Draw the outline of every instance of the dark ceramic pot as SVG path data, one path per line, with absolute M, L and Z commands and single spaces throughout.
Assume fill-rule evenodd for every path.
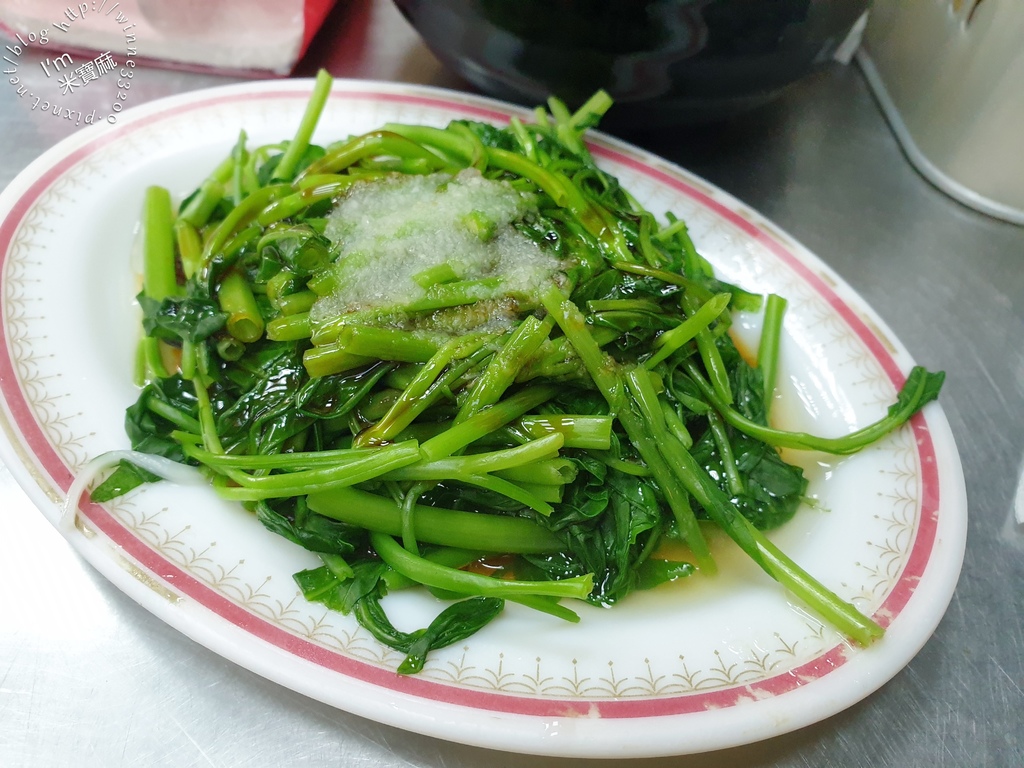
M 529 105 L 541 103 L 552 93 L 577 106 L 598 88 L 605 88 L 619 104 L 610 116 L 615 123 L 631 127 L 715 120 L 740 113 L 774 99 L 785 87 L 828 61 L 868 5 L 868 0 L 394 0 L 436 56 L 483 92 Z

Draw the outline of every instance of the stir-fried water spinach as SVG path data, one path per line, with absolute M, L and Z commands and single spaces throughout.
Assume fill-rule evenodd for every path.
M 716 567 L 704 532 L 719 527 L 768 574 L 850 638 L 865 645 L 882 635 L 882 628 L 820 584 L 776 548 L 762 533 L 791 519 L 807 488 L 801 470 L 780 458 L 779 447 L 851 453 L 898 427 L 938 394 L 943 376 L 916 367 L 885 419 L 852 434 L 833 439 L 782 431 L 768 425 L 785 300 L 759 297 L 717 279 L 678 218 L 657 219 L 593 161 L 582 136 L 611 104 L 601 92 L 573 114 L 553 98 L 530 124 L 513 118 L 505 128 L 460 119 L 443 128 L 395 124 L 322 147 L 310 141 L 332 83 L 321 73 L 296 136 L 290 141 L 250 149 L 243 134 L 229 155 L 176 210 L 166 189 L 147 190 L 144 219 L 143 339 L 138 358 L 139 400 L 127 411 L 126 426 L 134 450 L 199 467 L 220 495 L 243 503 L 267 528 L 319 555 L 323 566 L 294 575 L 306 598 L 355 617 L 377 640 L 406 654 L 399 672 L 417 672 L 429 651 L 462 640 L 495 618 L 510 600 L 570 622 L 580 620 L 563 597 L 609 606 L 631 593 Z M 420 584 L 450 603 L 428 627 L 408 634 L 395 628 L 382 607 L 386 593 Z M 754 364 L 744 359 L 729 334 L 731 310 L 759 311 L 764 303 L 764 333 Z M 112 498 L 158 476 L 124 460 L 92 494 L 94 501 Z

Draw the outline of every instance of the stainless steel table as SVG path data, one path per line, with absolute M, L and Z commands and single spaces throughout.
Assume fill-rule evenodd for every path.
M 702 757 L 636 761 L 641 766 L 1024 766 L 1024 529 L 1013 520 L 1013 501 L 1024 449 L 1024 230 L 967 210 L 932 187 L 907 165 L 857 69 L 834 65 L 793 88 L 783 99 L 727 127 L 666 131 L 631 139 L 709 179 L 772 218 L 842 274 L 882 315 L 920 363 L 949 372 L 942 399 L 964 462 L 971 515 L 965 566 L 953 603 L 933 638 L 903 672 L 867 700 L 820 724 L 767 742 Z M 450 744 L 361 720 L 285 690 L 221 659 L 150 616 L 81 561 L 0 467 L 0 766 L 160 766 L 306 765 L 470 767 L 581 766 L 589 761 L 536 759 Z M 339 4 L 299 69 L 302 75 L 324 65 L 338 77 L 378 78 L 466 87 L 440 66 L 388 2 L 364 0 Z M 0 86 L 0 185 L 5 185 L 34 158 L 76 128 L 60 120 L 34 121 L 24 101 Z M 141 69 L 133 102 L 228 82 L 228 78 Z

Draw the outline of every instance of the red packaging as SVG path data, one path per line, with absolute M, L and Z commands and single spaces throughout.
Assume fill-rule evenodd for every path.
M 0 27 L 16 44 L 65 52 L 110 52 L 159 66 L 258 76 L 288 75 L 300 59 L 336 0 L 76 0 L 0 0 Z

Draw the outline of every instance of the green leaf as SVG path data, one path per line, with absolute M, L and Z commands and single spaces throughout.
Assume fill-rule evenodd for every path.
M 334 259 L 331 241 L 306 223 L 294 226 L 281 228 L 264 237 L 261 243 L 265 243 L 259 252 L 264 262 L 269 260 L 285 266 L 298 276 L 306 277 L 321 269 Z M 261 274 L 266 274 L 266 267 L 261 267 Z
M 743 479 L 745 492 L 732 498 L 740 513 L 760 530 L 773 529 L 790 520 L 798 509 L 806 493 L 807 481 L 800 467 L 787 464 L 774 448 L 730 428 L 729 436 L 737 466 Z M 724 493 L 731 497 L 722 462 L 710 431 L 706 432 L 693 447 L 692 454 Z
M 666 583 L 670 583 L 691 575 L 696 569 L 692 564 L 685 562 L 669 561 L 651 558 L 644 561 L 640 566 L 638 571 L 636 588 L 642 590 L 651 589 Z
M 465 120 L 452 121 L 465 126 L 480 139 L 484 146 L 512 151 L 516 151 L 517 145 L 514 138 L 510 132 L 496 127 L 491 124 Z
M 365 544 L 365 533 L 362 529 L 310 512 L 299 514 L 286 511 L 288 504 L 279 502 L 277 510 L 266 501 L 261 501 L 256 504 L 255 510 L 257 518 L 267 529 L 311 551 L 324 554 L 347 555 L 353 552 L 359 547 Z M 306 497 L 301 497 L 293 506 L 304 507 Z
M 327 566 L 300 571 L 292 576 L 307 600 L 322 603 L 330 609 L 348 615 L 361 600 L 379 591 L 381 578 L 387 566 L 379 560 L 366 559 L 351 564 L 354 577 L 347 579 L 341 579 Z
M 911 371 L 904 385 L 900 391 L 897 400 L 888 410 L 888 416 L 897 417 L 904 413 L 908 418 L 929 403 L 937 399 L 945 378 L 945 372 L 931 372 L 920 366 L 915 366 Z
M 264 345 L 248 345 L 244 356 L 237 364 L 233 381 L 225 382 L 224 399 L 230 401 L 217 413 L 217 428 L 225 447 L 243 446 L 248 453 L 268 454 L 280 449 L 283 444 L 309 427 L 313 420 L 295 408 L 295 394 L 309 379 L 302 364 L 302 348 L 296 343 L 276 343 Z
M 258 168 L 257 177 L 260 187 L 266 186 L 272 182 L 274 172 L 284 155 L 276 154 L 271 157 Z M 294 172 L 295 177 L 315 161 L 324 156 L 325 150 L 321 146 L 310 144 L 305 150 L 296 165 Z M 290 142 L 284 142 L 285 146 Z
M 200 297 L 179 298 L 169 297 L 159 302 L 140 293 L 137 298 L 143 313 L 143 329 L 147 335 L 175 343 L 185 341 L 196 343 L 206 339 L 224 327 L 227 317 L 212 299 Z
M 476 596 L 453 604 L 440 613 L 422 633 L 416 637 L 410 645 L 406 657 L 397 669 L 400 674 L 415 674 L 422 670 L 428 653 L 432 650 L 442 648 L 460 641 L 474 634 L 500 614 L 503 610 L 505 601 L 498 598 Z
M 662 512 L 659 498 L 649 480 L 609 469 L 594 459 L 578 462 L 582 468 L 577 477 L 571 495 L 576 501 L 576 507 L 567 508 L 565 503 L 556 507 L 557 520 L 547 520 L 556 529 L 565 544 L 565 551 L 545 556 L 529 556 L 523 559 L 551 579 L 563 579 L 587 573 L 594 573 L 594 589 L 589 599 L 593 602 L 606 605 L 619 601 L 637 587 L 635 566 L 641 562 L 643 550 L 641 539 L 666 527 L 668 519 Z M 587 504 L 605 506 L 598 514 L 588 516 Z M 589 500 L 581 505 L 583 497 Z
M 561 528 L 584 519 L 595 518 L 607 509 L 611 496 L 611 490 L 605 484 L 607 473 L 607 466 L 601 462 L 588 456 L 582 455 L 565 455 L 578 468 L 576 480 L 568 486 L 562 502 L 557 508 L 552 525 Z
M 295 393 L 295 406 L 298 413 L 312 417 L 324 419 L 335 419 L 346 415 L 359 405 L 375 386 L 379 380 L 397 367 L 394 363 L 381 362 L 358 371 L 327 375 L 310 379 Z
M 106 479 L 90 492 L 90 499 L 95 502 L 105 502 L 125 494 L 141 485 L 159 480 L 158 476 L 127 461 L 122 460 L 114 471 Z
M 126 410 L 125 429 L 134 450 L 161 456 L 180 462 L 186 461 L 179 443 L 170 437 L 172 431 L 183 428 L 187 420 L 195 421 L 197 417 L 197 403 L 193 386 L 178 374 L 169 378 L 153 381 L 143 389 L 137 401 Z M 178 420 L 172 421 L 167 416 L 175 416 Z M 154 409 L 158 406 L 162 406 L 159 413 Z

